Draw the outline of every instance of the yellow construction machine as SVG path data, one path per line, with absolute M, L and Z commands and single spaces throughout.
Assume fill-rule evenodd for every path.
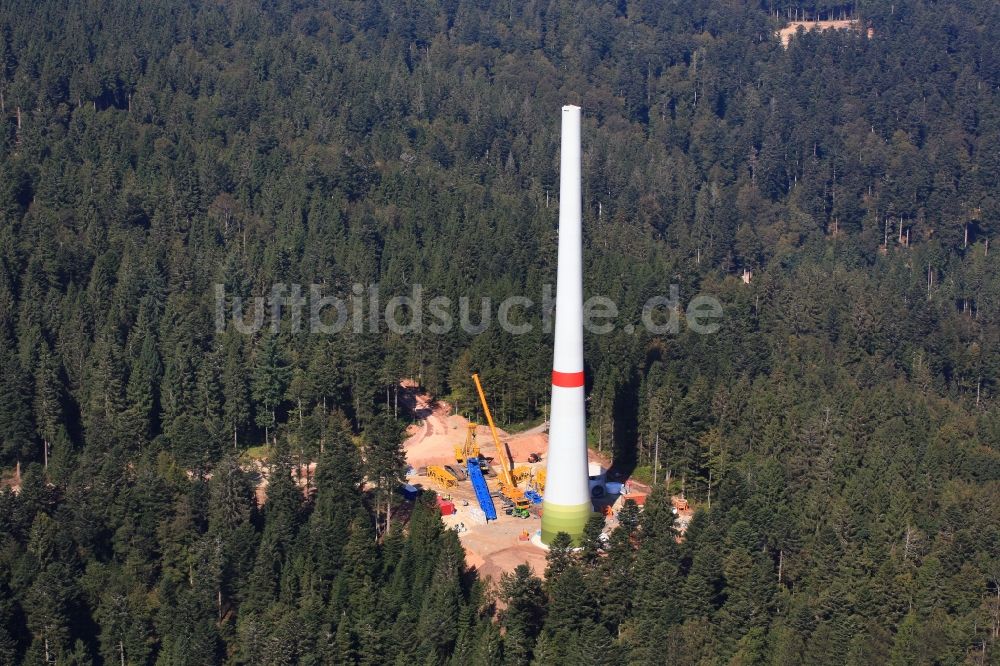
M 512 472 L 512 477 L 515 483 L 521 484 L 530 480 L 534 471 L 530 466 L 524 465 L 517 465 Z
M 517 487 L 517 483 L 512 475 L 512 465 L 507 455 L 506 448 L 499 438 L 478 374 L 472 375 L 497 452 L 501 467 L 499 486 L 500 494 L 511 503 L 514 515 L 521 517 L 528 517 L 531 502 L 525 495 L 524 491 Z
M 455 475 L 443 467 L 436 465 L 431 465 L 427 467 L 427 475 L 438 483 L 444 488 L 447 489 L 457 485 L 458 480 Z
M 536 491 L 544 495 L 547 472 L 546 468 L 541 468 L 536 471 L 534 479 L 534 483 L 536 487 Z
M 467 426 L 467 435 L 464 444 L 460 446 L 455 446 L 455 456 L 457 464 L 465 464 L 469 458 L 479 458 L 480 452 L 475 433 L 478 424 L 470 423 Z

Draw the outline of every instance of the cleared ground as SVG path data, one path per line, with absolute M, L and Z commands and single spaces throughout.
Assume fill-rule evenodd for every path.
M 450 528 L 458 528 L 459 537 L 466 551 L 468 565 L 475 568 L 483 577 L 492 577 L 496 582 L 503 571 L 510 571 L 519 564 L 527 563 L 539 577 L 545 570 L 545 551 L 520 538 L 526 531 L 528 535 L 540 529 L 540 518 L 535 514 L 526 519 L 509 516 L 503 513 L 500 499 L 494 499 L 499 518 L 487 524 L 476 499 L 471 484 L 467 481 L 460 482 L 451 488 L 445 489 L 427 476 L 412 475 L 409 481 L 415 485 L 434 490 L 441 496 L 455 502 L 456 514 L 441 517 L 445 525 Z M 491 490 L 496 488 L 496 480 L 487 480 Z
M 793 21 L 783 28 L 777 31 L 777 33 L 784 47 L 787 48 L 791 40 L 795 35 L 800 27 L 807 32 L 815 30 L 823 31 L 826 30 L 848 30 L 857 29 L 859 25 L 858 20 L 823 20 L 819 21 Z
M 459 535 L 465 549 L 469 565 L 476 568 L 482 576 L 498 580 L 501 573 L 513 570 L 518 564 L 527 563 L 539 577 L 544 573 L 546 551 L 521 538 L 526 531 L 529 535 L 540 529 L 541 520 L 536 513 L 526 519 L 504 515 L 500 499 L 494 498 L 499 520 L 486 524 L 470 482 L 462 481 L 450 488 L 445 488 L 429 477 L 413 474 L 409 478 L 409 483 L 433 490 L 455 501 L 457 514 L 442 518 L 448 527 L 460 526 Z M 410 426 L 404 448 L 408 463 L 414 471 L 431 464 L 456 464 L 454 447 L 465 442 L 468 420 L 451 412 L 451 406 L 442 402 L 432 403 L 429 395 L 419 393 L 412 383 L 404 382 L 401 386 L 401 402 L 422 422 Z M 501 441 L 506 445 L 515 467 L 523 465 L 536 469 L 544 469 L 548 448 L 547 423 L 514 435 L 498 430 Z M 499 459 L 487 425 L 480 425 L 475 432 L 482 455 L 494 459 L 494 469 L 499 471 Z M 532 464 L 526 462 L 531 453 L 540 454 L 541 462 Z M 496 477 L 486 480 L 491 490 L 497 490 Z M 603 463 L 591 452 L 591 461 Z
M 442 517 L 448 527 L 460 526 L 459 535 L 465 549 L 469 565 L 476 568 L 482 576 L 498 580 L 502 572 L 511 570 L 520 564 L 526 563 L 540 576 L 545 569 L 545 551 L 520 538 L 523 532 L 531 533 L 540 529 L 540 519 L 536 514 L 526 519 L 504 515 L 500 499 L 494 498 L 499 520 L 486 523 L 470 483 L 465 480 L 450 488 L 444 488 L 429 477 L 413 474 L 408 478 L 411 484 L 434 490 L 444 497 L 454 499 L 457 514 Z M 429 395 L 420 392 L 409 382 L 401 384 L 401 401 L 422 422 L 410 426 L 404 446 L 408 464 L 415 470 L 428 465 L 456 465 L 454 448 L 465 442 L 469 420 L 453 413 L 449 404 L 442 402 L 432 403 Z M 548 446 L 545 423 L 533 429 L 512 436 L 499 429 L 501 439 L 507 446 L 515 465 L 527 465 L 534 468 L 544 468 L 544 459 Z M 498 461 L 498 456 L 487 425 L 480 425 L 475 432 L 482 455 Z M 542 463 L 528 464 L 527 458 L 533 452 L 542 456 Z M 496 478 L 486 479 L 491 490 L 497 489 Z

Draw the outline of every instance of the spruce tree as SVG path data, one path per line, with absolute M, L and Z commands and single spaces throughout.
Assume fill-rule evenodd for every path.
M 386 532 L 391 529 L 393 504 L 398 500 L 396 490 L 405 478 L 406 460 L 401 447 L 403 436 L 401 424 L 386 410 L 374 417 L 365 431 L 365 457 L 366 477 L 375 485 L 377 496 L 376 514 L 384 512 L 384 526 L 378 533 Z
M 271 443 L 270 433 L 276 424 L 276 411 L 284 395 L 288 380 L 288 369 L 282 360 L 277 335 L 268 335 L 258 348 L 254 364 L 252 387 L 252 395 L 255 402 L 256 424 L 265 429 L 265 442 Z
M 547 567 L 546 565 L 545 578 L 546 582 L 549 587 L 570 567 L 573 561 L 572 544 L 571 536 L 564 532 L 559 532 L 553 538 L 549 545 L 549 549 L 546 557 Z
M 247 373 L 239 339 L 235 337 L 230 337 L 226 345 L 226 353 L 222 377 L 223 403 L 223 420 L 227 433 L 227 437 L 231 438 L 233 449 L 239 449 L 239 435 L 249 423 L 250 403 L 247 381 Z
M 149 442 L 157 431 L 157 407 L 158 385 L 161 374 L 161 366 L 153 332 L 147 332 L 143 337 L 139 353 L 132 363 L 126 393 L 127 408 L 123 418 L 125 422 L 125 436 L 138 448 Z
M 62 424 L 63 415 L 59 376 L 56 361 L 46 345 L 42 345 L 39 355 L 35 377 L 34 405 L 35 421 L 43 449 L 42 458 L 47 468 L 52 445 L 57 441 L 66 442 Z
M 589 568 L 595 567 L 600 557 L 603 550 L 603 543 L 602 538 L 604 526 L 604 517 L 600 515 L 595 515 L 590 517 L 585 527 L 584 532 L 581 538 L 580 549 L 581 562 Z
M 308 523 L 309 552 L 312 566 L 318 578 L 317 582 L 325 592 L 325 587 L 331 583 L 343 562 L 343 552 L 351 533 L 350 526 L 361 510 L 361 498 L 359 492 L 362 480 L 360 455 L 346 432 L 337 432 L 317 464 L 315 480 L 316 486 L 316 496 L 313 510 Z
M 32 445 L 35 429 L 32 424 L 31 409 L 29 398 L 31 394 L 29 379 L 22 371 L 16 357 L 0 350 L 0 362 L 5 370 L 0 375 L 0 443 L 4 459 L 9 463 L 22 458 L 42 460 L 40 449 L 36 451 Z
M 527 564 L 517 565 L 513 572 L 502 574 L 499 582 L 501 599 L 505 607 L 500 614 L 500 626 L 504 629 L 503 645 L 504 663 L 514 665 L 530 664 L 535 640 L 541 628 L 544 615 L 545 601 L 541 580 L 534 576 Z

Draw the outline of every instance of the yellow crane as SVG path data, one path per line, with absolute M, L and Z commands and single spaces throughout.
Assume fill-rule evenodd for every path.
M 518 488 L 515 480 L 512 475 L 512 465 L 506 453 L 506 449 L 499 438 L 478 374 L 472 375 L 497 452 L 501 467 L 499 486 L 500 493 L 513 504 L 515 515 L 522 517 L 528 517 L 531 504 L 530 500 L 526 498 L 523 490 Z
M 476 441 L 475 432 L 479 424 L 469 423 L 467 426 L 467 435 L 464 445 L 455 447 L 455 456 L 457 464 L 465 464 L 468 458 L 478 458 L 480 454 L 480 450 Z

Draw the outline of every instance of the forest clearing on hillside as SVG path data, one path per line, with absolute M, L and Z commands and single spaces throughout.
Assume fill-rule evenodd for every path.
M 730 0 L 484 3 L 467 0 L 245 0 L 76 3 L 0 1 L 0 470 L 20 470 L 20 493 L 0 489 L 0 663 L 117 664 L 771 664 L 996 664 L 1000 656 L 1000 200 L 1000 5 L 994 0 L 866 0 L 862 3 Z M 643 509 L 622 506 L 604 539 L 598 519 L 577 552 L 561 541 L 533 570 L 517 567 L 489 588 L 431 492 L 404 499 L 406 423 L 393 395 L 399 377 L 410 377 L 465 418 L 484 424 L 470 375 L 480 374 L 499 428 L 546 421 L 552 389 L 553 343 L 541 306 L 556 277 L 561 106 L 582 107 L 583 290 L 617 305 L 613 331 L 584 335 L 586 440 L 621 471 L 657 482 Z M 431 312 L 402 334 L 381 318 L 390 299 L 414 294 L 419 285 L 425 301 L 446 296 L 455 322 L 462 306 L 525 296 L 528 333 L 514 336 L 497 324 L 435 332 Z M 254 328 L 250 304 L 293 286 L 364 307 L 339 331 L 314 331 L 287 315 Z M 676 293 L 679 304 L 710 294 L 723 308 L 718 333 L 655 331 L 643 324 L 646 303 Z M 783 45 L 776 32 L 801 17 L 855 17 L 874 33 L 815 29 Z M 267 451 L 267 502 L 258 502 L 250 459 Z M 671 498 L 682 493 L 696 510 L 681 540 Z M 305 497 L 292 472 L 312 462 L 311 492 Z M 516 564 L 499 554 L 493 573 Z

